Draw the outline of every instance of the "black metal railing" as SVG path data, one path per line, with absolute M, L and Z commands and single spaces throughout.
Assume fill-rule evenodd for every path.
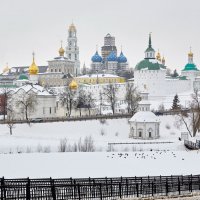
M 159 196 L 178 195 L 189 194 L 194 191 L 196 192 L 200 191 L 200 175 L 190 175 L 186 176 L 159 176 L 137 177 L 127 177 L 105 178 L 93 178 L 71 179 L 73 178 L 65 179 L 51 179 L 53 178 L 45 179 L 10 179 L 0 178 L 0 199 L 3 200 L 7 199 L 12 200 L 16 199 L 23 200 L 29 200 L 33 199 L 42 200 L 47 200 L 82 199 L 114 199 L 119 198 L 142 197 Z

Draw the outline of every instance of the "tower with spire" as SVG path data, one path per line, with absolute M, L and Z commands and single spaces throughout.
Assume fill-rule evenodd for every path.
M 68 31 L 68 35 L 66 51 L 66 55 L 68 59 L 74 62 L 75 62 L 75 70 L 74 70 L 76 75 L 80 74 L 80 69 L 79 52 L 79 48 L 77 44 L 77 30 L 74 24 L 73 23 L 69 26 Z
M 155 51 L 152 47 L 151 40 L 151 33 L 149 33 L 149 38 L 148 47 L 145 52 L 145 59 L 155 59 Z
M 29 81 L 33 84 L 37 84 L 38 82 L 38 77 L 39 69 L 35 62 L 35 54 L 33 51 L 32 57 L 33 55 L 33 60 L 31 66 L 29 68 Z

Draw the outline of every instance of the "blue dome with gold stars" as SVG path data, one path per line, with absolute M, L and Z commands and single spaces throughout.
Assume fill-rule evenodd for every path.
M 123 52 L 121 52 L 119 57 L 118 58 L 118 62 L 121 63 L 126 63 L 127 62 L 127 58 L 124 56 Z
M 91 60 L 93 61 L 91 62 L 102 62 L 102 58 L 98 53 L 98 51 L 95 51 L 97 52 L 93 55 L 95 56 L 92 56 Z
M 107 58 L 107 61 L 117 61 L 118 59 L 114 51 L 111 51 Z

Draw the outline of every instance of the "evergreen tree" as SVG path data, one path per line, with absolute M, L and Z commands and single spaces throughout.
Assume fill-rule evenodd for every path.
M 180 75 L 176 72 L 178 71 L 175 69 L 172 75 L 172 77 L 178 77 Z
M 180 101 L 178 96 L 177 93 L 174 97 L 173 101 L 172 110 L 176 110 L 180 109 L 180 103 L 179 105 Z

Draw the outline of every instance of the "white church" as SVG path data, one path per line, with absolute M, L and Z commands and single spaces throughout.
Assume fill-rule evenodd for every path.
M 130 125 L 130 130 L 129 137 L 135 139 L 155 139 L 159 138 L 160 132 L 160 122 L 158 118 L 154 113 L 150 111 L 150 103 L 148 100 L 148 93 L 146 92 L 141 92 L 140 94 L 142 99 L 139 103 L 139 107 L 138 112 L 137 111 L 129 121 Z
M 152 100 L 156 99 L 160 100 L 168 95 L 175 95 L 176 93 L 180 93 L 190 91 L 192 91 L 194 86 L 194 82 L 200 80 L 196 78 L 200 75 L 200 71 L 197 68 L 195 64 L 193 62 L 193 54 L 190 49 L 190 51 L 188 54 L 188 62 L 185 66 L 185 67 L 182 71 L 180 76 L 176 78 L 168 77 L 166 74 L 165 58 L 162 58 L 162 61 L 159 54 L 156 59 L 155 56 L 155 51 L 152 47 L 151 38 L 151 33 L 149 36 L 149 42 L 148 47 L 145 52 L 145 58 L 136 65 L 134 72 L 134 83 L 137 88 L 138 88 L 141 92 L 143 88 L 146 88 L 149 93 L 149 99 Z

